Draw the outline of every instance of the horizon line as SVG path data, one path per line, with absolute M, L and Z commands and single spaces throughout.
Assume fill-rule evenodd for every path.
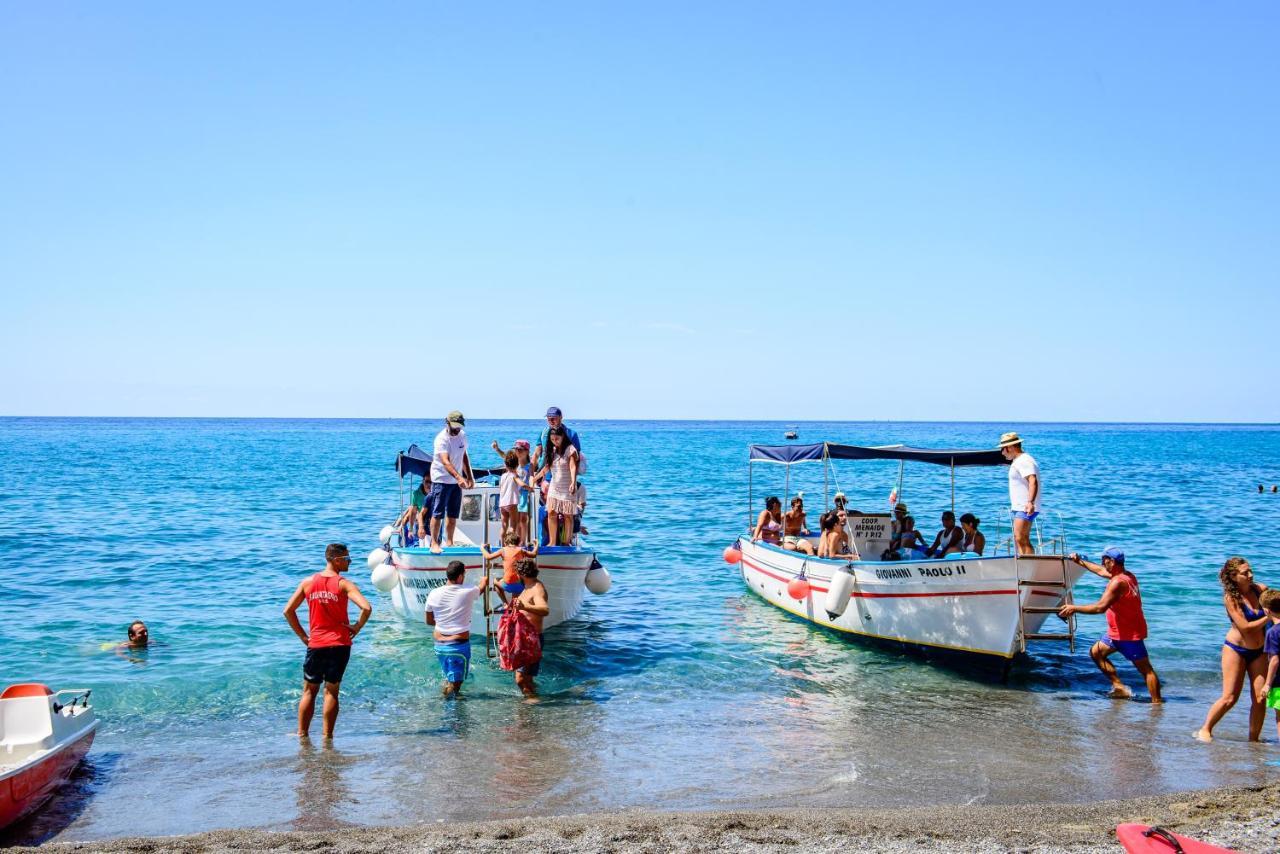
M 849 424 L 1016 424 L 1150 426 L 1239 426 L 1280 427 L 1280 422 L 1254 421 L 1166 421 L 1026 420 L 1005 419 L 993 420 L 891 419 L 772 419 L 691 417 L 683 418 L 626 418 L 590 417 L 566 418 L 566 422 L 576 421 L 658 423 L 712 422 L 730 424 L 764 423 L 791 425 L 841 423 Z M 437 420 L 418 416 L 385 417 L 313 416 L 102 415 L 0 415 L 0 420 L 145 420 L 191 421 L 342 421 L 375 422 L 419 421 Z M 504 421 L 544 421 L 544 416 L 523 417 L 488 416 L 472 419 L 477 422 Z

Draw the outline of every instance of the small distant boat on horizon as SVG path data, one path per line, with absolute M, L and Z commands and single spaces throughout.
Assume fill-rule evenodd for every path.
M 798 439 L 798 428 L 795 426 L 791 426 L 784 434 L 784 438 L 787 440 L 794 440 Z
M 407 622 L 424 625 L 425 602 L 431 590 L 446 584 L 445 571 L 451 561 L 461 560 L 467 568 L 464 584 L 473 585 L 486 575 L 491 582 L 476 602 L 471 632 L 480 637 L 493 637 L 504 606 L 492 583 L 502 581 L 501 561 L 485 563 L 481 547 L 492 542 L 491 552 L 497 549 L 501 525 L 498 478 L 504 469 L 473 469 L 476 485 L 463 491 L 460 513 L 455 532 L 455 545 L 434 553 L 428 545 L 406 545 L 403 532 L 387 525 L 380 534 L 381 547 L 368 555 L 373 584 L 381 592 L 389 594 L 393 610 Z M 586 593 L 603 594 L 611 588 L 611 578 L 593 550 L 585 546 L 576 534 L 568 545 L 540 546 L 537 556 L 539 579 L 546 587 L 550 612 L 543 621 L 544 630 L 575 617 L 583 605 Z M 431 455 L 415 445 L 397 455 L 396 467 L 401 481 L 407 476 L 421 477 L 430 467 Z M 534 489 L 530 494 L 530 536 L 536 543 L 541 535 L 539 521 L 540 493 Z
M 1071 600 L 1071 590 L 1085 570 L 1065 557 L 1065 534 L 1048 542 L 1050 554 L 1016 555 L 1011 538 L 1004 554 L 995 553 L 1000 544 L 984 555 L 966 551 L 922 559 L 887 559 L 893 540 L 893 514 L 848 512 L 851 542 L 860 558 L 854 560 L 821 558 L 752 538 L 758 508 L 753 505 L 752 477 L 748 474 L 748 532 L 740 535 L 725 553 L 726 560 L 737 565 L 747 588 L 780 609 L 817 625 L 857 637 L 921 648 L 949 651 L 1008 661 L 1025 651 L 1029 640 L 1066 640 L 1074 644 L 1074 617 L 1063 632 L 1042 633 L 1045 619 Z M 828 468 L 833 460 L 884 460 L 922 462 L 951 467 L 953 513 L 955 467 L 1007 465 L 998 450 L 931 450 L 904 446 L 862 447 L 823 442 L 809 445 L 749 446 L 749 468 L 763 463 L 785 466 L 789 494 L 791 466 L 816 462 Z M 817 535 L 804 536 L 817 551 Z M 890 499 L 896 502 L 901 484 Z
M 37 810 L 56 793 L 83 759 L 92 744 L 98 723 L 89 701 L 90 689 L 74 689 L 55 692 L 39 682 L 8 685 L 0 694 L 0 829 L 5 828 Z M 71 702 L 60 702 L 69 695 Z

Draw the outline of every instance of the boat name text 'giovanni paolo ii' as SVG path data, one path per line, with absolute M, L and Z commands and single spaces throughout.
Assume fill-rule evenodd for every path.
M 917 574 L 921 577 L 946 577 L 967 575 L 965 564 L 956 564 L 941 566 L 924 566 L 915 568 Z M 892 580 L 897 579 L 910 580 L 914 577 L 910 567 L 875 568 L 875 577 L 879 580 Z

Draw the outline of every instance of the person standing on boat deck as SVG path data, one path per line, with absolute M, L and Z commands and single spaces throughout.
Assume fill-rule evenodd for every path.
M 933 544 L 925 550 L 926 555 L 932 557 L 943 557 L 951 553 L 962 551 L 963 533 L 962 529 L 956 526 L 954 513 L 949 510 L 943 512 L 941 518 L 942 528 L 936 536 Z
M 449 413 L 445 420 L 445 427 L 436 435 L 433 446 L 433 457 L 430 471 L 432 483 L 430 498 L 433 504 L 430 533 L 431 549 L 434 553 L 440 553 L 440 529 L 442 519 L 446 519 L 445 546 L 453 547 L 457 520 L 460 513 L 462 498 L 462 489 L 473 487 L 472 473 L 467 451 L 464 414 L 456 410 Z
M 532 489 L 533 471 L 530 454 L 530 444 L 528 440 L 518 438 L 513 444 L 512 450 L 517 454 L 518 464 L 517 470 L 521 481 L 528 485 L 519 487 L 517 507 L 516 508 L 522 545 L 530 542 L 529 529 L 530 494 Z M 505 462 L 506 451 L 503 451 L 499 443 L 495 439 L 491 446 Z
M 463 586 L 466 568 L 462 561 L 454 560 L 446 567 L 446 584 L 431 591 L 425 605 L 425 623 L 433 628 L 434 647 L 445 681 L 441 689 L 444 697 L 457 695 L 468 673 L 471 654 L 470 633 L 474 603 L 486 586 L 487 578 L 482 575 L 476 587 Z
M 766 499 L 766 508 L 760 514 L 751 536 L 753 541 L 763 540 L 765 542 L 776 546 L 781 544 L 782 516 L 780 499 L 775 496 L 771 496 Z
M 537 470 L 544 459 L 550 456 L 551 446 L 550 432 L 558 427 L 562 427 L 570 443 L 575 449 L 579 457 L 581 469 L 580 474 L 585 472 L 585 465 L 581 464 L 585 459 L 578 434 L 572 429 L 563 423 L 563 416 L 559 407 L 551 406 L 546 413 L 547 426 L 540 434 L 537 448 L 534 449 L 532 460 L 533 470 Z
M 799 552 L 811 556 L 815 554 L 814 546 L 805 537 L 810 534 L 806 522 L 806 517 L 801 496 L 797 496 L 791 500 L 791 508 L 783 517 L 784 530 L 783 549 Z
M 1012 526 L 1017 554 L 1035 554 L 1030 538 L 1032 522 L 1039 515 L 1040 507 L 1041 483 L 1037 460 L 1022 449 L 1022 440 L 1016 432 L 1007 432 L 1001 436 L 998 447 L 1005 459 L 1009 461 L 1009 490 L 1013 519 Z
M 349 661 L 353 639 L 361 630 L 371 615 L 372 608 L 355 583 L 340 576 L 350 568 L 350 554 L 345 544 L 335 543 L 326 546 L 326 568 L 300 583 L 284 608 L 284 618 L 307 648 L 303 669 L 303 691 L 298 710 L 298 737 L 307 738 L 314 713 L 316 696 L 322 682 L 325 690 L 322 715 L 324 739 L 332 739 L 339 711 L 339 687 Z M 297 615 L 297 609 L 305 598 L 308 609 L 308 630 L 304 632 Z M 347 609 L 349 599 L 361 610 L 355 625 L 350 624 Z
M 568 539 L 572 541 L 572 528 L 576 505 L 574 498 L 577 487 L 579 454 L 568 438 L 566 428 L 559 424 L 549 431 L 550 446 L 543 469 L 538 474 L 539 478 L 550 476 L 550 483 L 547 494 L 547 530 L 550 544 L 558 545 L 559 528 L 562 523 L 568 527 Z
M 1108 631 L 1090 648 L 1090 656 L 1099 669 L 1111 681 L 1112 687 L 1109 697 L 1128 698 L 1134 694 L 1120 679 L 1109 657 L 1117 651 L 1131 662 L 1144 678 L 1153 704 L 1162 704 L 1160 681 L 1150 662 L 1145 645 L 1147 626 L 1143 612 L 1139 587 L 1136 577 L 1126 569 L 1124 552 L 1116 547 L 1109 547 L 1103 551 L 1101 566 L 1085 560 L 1077 553 L 1070 554 L 1069 559 L 1091 572 L 1109 580 L 1104 592 L 1096 602 L 1086 605 L 1065 604 L 1058 613 L 1064 621 L 1074 614 L 1091 614 L 1106 613 Z
M 1196 739 L 1207 742 L 1212 741 L 1212 730 L 1237 701 L 1247 677 L 1252 697 L 1249 726 L 1249 741 L 1259 741 L 1266 714 L 1265 699 L 1261 690 L 1265 680 L 1264 635 L 1269 619 L 1260 602 L 1260 596 L 1268 587 L 1254 582 L 1251 566 L 1244 557 L 1234 556 L 1226 561 L 1219 573 L 1219 580 L 1223 588 L 1223 602 L 1231 624 L 1223 643 L 1221 658 L 1223 678 L 1223 692 L 1219 699 L 1212 705 L 1202 726 L 1195 734 Z

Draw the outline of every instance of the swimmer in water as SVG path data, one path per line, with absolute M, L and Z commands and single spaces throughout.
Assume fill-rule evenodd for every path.
M 150 645 L 150 640 L 148 628 L 144 622 L 140 620 L 136 620 L 127 627 L 127 641 L 114 645 L 117 650 L 131 649 L 144 649 Z

